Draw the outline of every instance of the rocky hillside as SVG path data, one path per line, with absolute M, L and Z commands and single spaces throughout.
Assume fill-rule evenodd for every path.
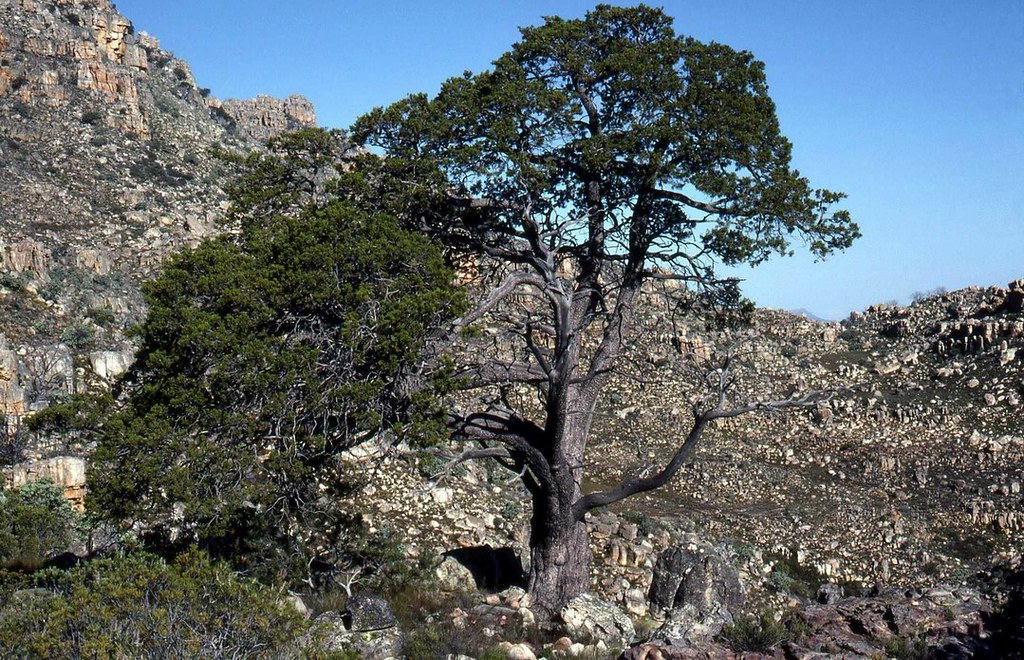
M 136 31 L 108 0 L 0 0 L 0 399 L 0 412 L 16 415 L 55 396 L 119 374 L 131 359 L 121 331 L 143 314 L 137 285 L 170 253 L 210 235 L 223 208 L 225 166 L 212 152 L 217 149 L 247 151 L 278 132 L 316 125 L 313 104 L 301 97 L 219 101 L 198 85 L 187 62 L 162 49 L 156 38 Z

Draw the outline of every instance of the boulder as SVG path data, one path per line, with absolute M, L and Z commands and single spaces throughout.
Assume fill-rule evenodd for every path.
M 666 616 L 665 623 L 652 634 L 651 640 L 682 646 L 697 644 L 718 634 L 724 626 L 733 622 L 733 613 L 745 603 L 745 592 L 731 552 L 724 547 L 716 547 L 691 537 L 688 541 L 661 552 L 655 565 L 649 597 L 652 614 Z
M 611 646 L 624 647 L 635 635 L 635 628 L 630 618 L 615 605 L 601 600 L 590 594 L 583 594 L 572 599 L 560 612 L 561 618 L 570 634 L 575 638 L 584 637 L 605 642 Z
M 368 660 L 382 660 L 393 657 L 400 657 L 404 646 L 404 636 L 390 607 L 383 598 L 371 595 L 357 594 L 350 597 L 344 615 L 331 611 L 319 615 L 314 621 L 314 629 L 304 643 L 308 645 L 314 642 L 325 651 L 332 652 L 355 650 L 359 656 Z
M 375 631 L 398 626 L 398 621 L 386 600 L 379 596 L 363 594 L 353 594 L 348 600 L 345 612 L 343 616 L 347 628 L 354 632 L 362 632 Z
M 112 381 L 126 372 L 134 359 L 134 354 L 130 351 L 96 351 L 89 355 L 90 364 L 94 373 L 105 381 Z
M 837 602 L 843 598 L 845 594 L 842 586 L 835 583 L 827 583 L 819 586 L 816 595 L 816 602 L 823 604 L 832 604 Z
M 530 646 L 524 643 L 513 644 L 507 641 L 499 644 L 498 649 L 510 660 L 537 660 L 537 656 L 533 651 Z

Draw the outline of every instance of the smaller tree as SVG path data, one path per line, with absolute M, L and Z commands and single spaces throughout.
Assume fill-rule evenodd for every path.
M 170 260 L 160 278 L 143 286 L 150 313 L 137 333 L 141 344 L 135 364 L 117 388 L 124 408 L 105 422 L 89 476 L 91 507 L 118 521 L 143 524 L 152 539 L 177 545 L 195 542 L 215 554 L 232 556 L 240 565 L 277 578 L 310 576 L 344 558 L 354 520 L 336 504 L 351 482 L 338 455 L 345 449 L 379 434 L 424 440 L 444 427 L 433 389 L 413 391 L 400 387 L 432 328 L 461 309 L 461 295 L 451 287 L 452 275 L 438 247 L 386 215 L 365 213 L 347 202 L 298 186 L 270 184 L 288 176 L 299 182 L 311 172 L 307 161 L 292 162 L 283 156 L 260 156 L 250 160 L 250 184 L 272 186 L 273 196 L 260 189 L 238 188 L 233 218 L 239 221 L 239 234 L 207 242 Z M 326 134 L 313 131 L 300 138 L 315 147 Z
M 78 516 L 65 498 L 61 488 L 48 481 L 28 482 L 19 488 L 0 493 L 0 562 L 9 567 L 34 569 L 39 567 L 48 559 L 67 550 L 73 540 Z

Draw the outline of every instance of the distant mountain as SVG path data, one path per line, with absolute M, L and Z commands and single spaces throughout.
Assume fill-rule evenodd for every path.
M 803 316 L 810 320 L 822 323 L 827 323 L 832 322 L 832 320 L 821 317 L 808 310 L 803 308 L 792 310 L 788 310 L 793 314 L 800 316 Z

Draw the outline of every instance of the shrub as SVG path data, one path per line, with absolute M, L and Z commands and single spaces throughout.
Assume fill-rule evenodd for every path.
M 18 489 L 2 493 L 0 503 L 0 559 L 5 565 L 31 569 L 38 568 L 48 559 L 66 550 L 73 540 L 77 516 L 65 498 L 61 489 L 51 482 L 38 481 L 26 484 Z
M 721 633 L 721 638 L 734 650 L 740 652 L 749 652 L 766 653 L 790 638 L 790 633 L 784 624 L 775 620 L 774 615 L 770 612 L 764 612 L 759 616 L 749 614 L 739 616 L 732 625 L 726 626 Z
M 102 327 L 108 327 L 112 325 L 116 322 L 116 316 L 113 311 L 105 308 L 90 308 L 86 313 L 87 316 L 93 320 L 93 322 Z
M 101 122 L 103 118 L 103 113 L 95 109 L 91 109 L 83 112 L 80 118 L 81 123 L 91 125 L 95 125 Z
M 0 617 L 0 645 L 10 657 L 78 658 L 85 657 L 151 657 L 174 658 L 209 657 L 281 657 L 307 627 L 300 614 L 283 600 L 279 592 L 238 577 L 225 567 L 211 562 L 206 555 L 193 550 L 171 565 L 145 554 L 96 561 L 65 571 L 49 570 L 35 575 L 30 583 L 35 589 L 4 593 L 6 604 Z
M 31 276 L 27 272 L 16 273 L 5 271 L 0 273 L 0 287 L 15 291 L 19 291 L 25 288 L 31 280 Z
M 778 589 L 789 592 L 797 596 L 810 599 L 815 597 L 818 587 L 827 580 L 813 567 L 800 565 L 794 557 L 775 554 L 765 557 L 775 563 L 768 580 Z
M 66 329 L 62 334 L 62 341 L 71 349 L 83 350 L 91 346 L 95 338 L 95 331 L 93 327 L 85 324 L 76 324 Z
M 121 384 L 124 406 L 103 425 L 89 475 L 91 501 L 114 522 L 148 524 L 154 545 L 181 538 L 271 579 L 312 579 L 361 559 L 359 520 L 337 506 L 337 499 L 363 480 L 337 459 L 344 450 L 383 432 L 415 442 L 438 441 L 443 435 L 444 418 L 436 392 L 402 389 L 407 366 L 415 363 L 432 329 L 462 307 L 462 294 L 450 287 L 452 276 L 440 248 L 420 234 L 403 229 L 392 217 L 365 214 L 349 204 L 340 202 L 246 225 L 239 236 L 208 241 L 169 260 L 161 277 L 143 286 L 150 313 L 137 334 L 140 346 L 136 362 Z M 427 384 L 443 388 L 444 373 L 426 374 Z

